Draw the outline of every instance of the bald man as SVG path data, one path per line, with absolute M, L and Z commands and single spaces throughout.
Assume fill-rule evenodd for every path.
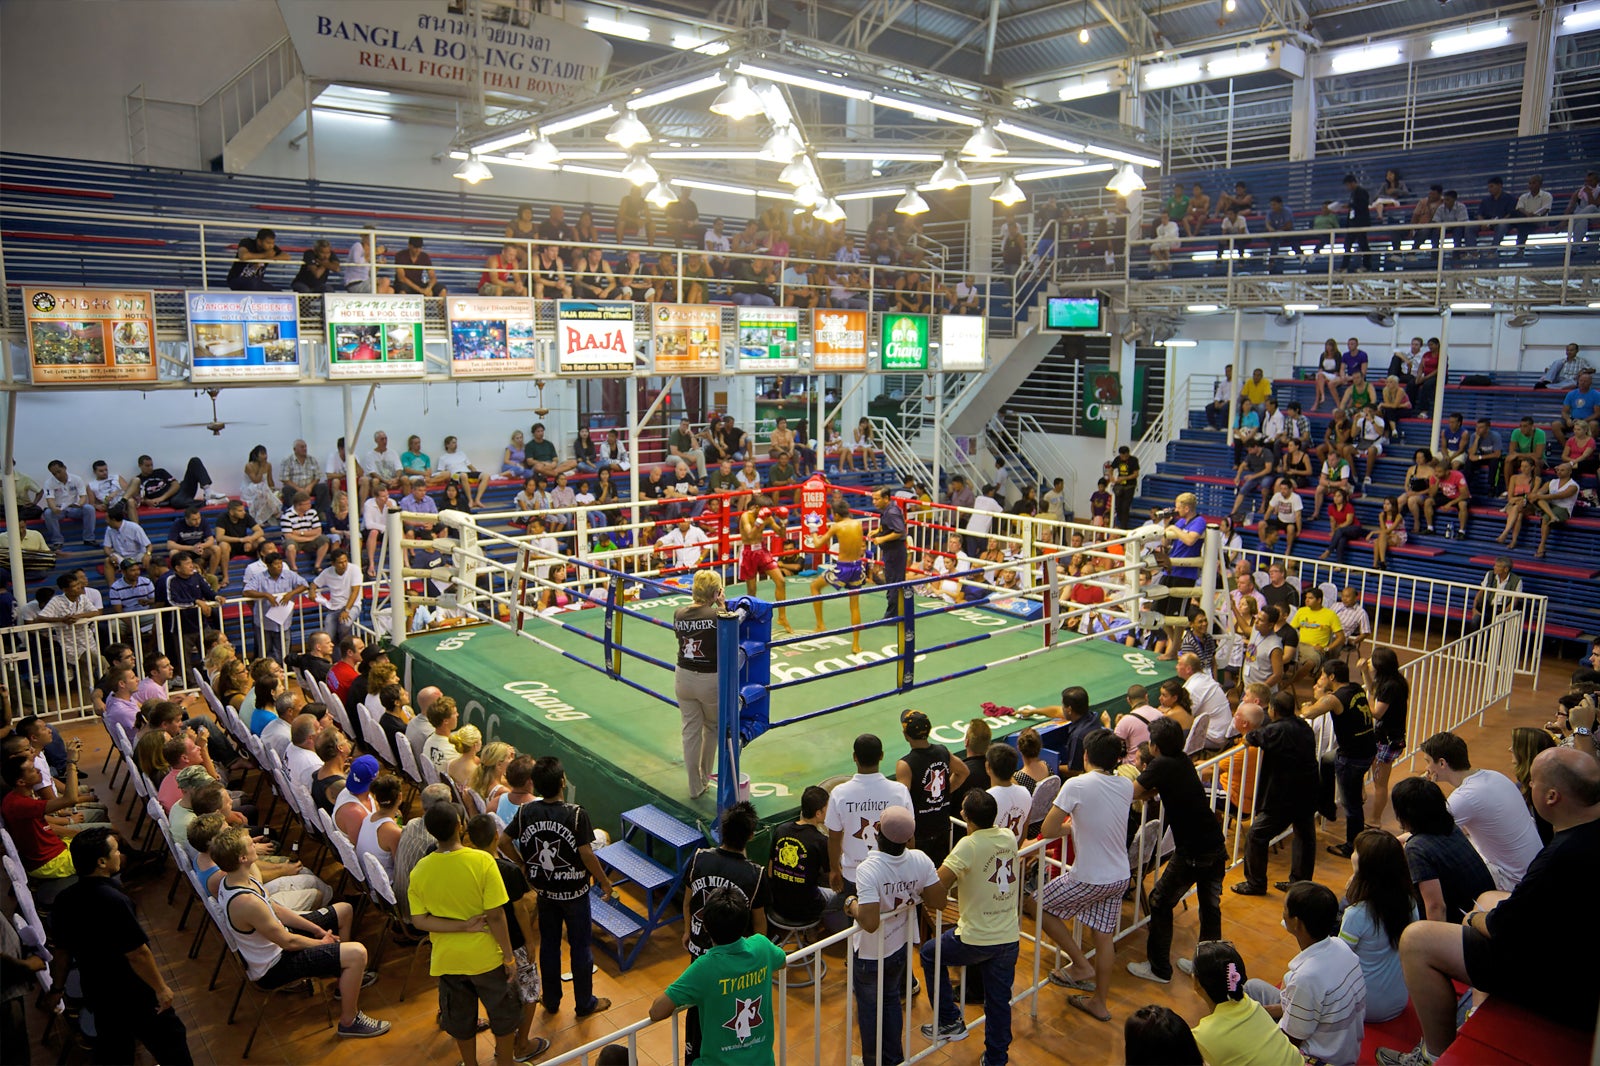
M 414 716 L 406 725 L 405 736 L 420 764 L 423 746 L 434 730 L 427 717 L 427 711 L 443 694 L 437 686 L 427 686 L 417 693 L 413 702 Z
M 1600 930 L 1581 903 L 1587 887 L 1600 883 L 1600 764 L 1592 755 L 1567 748 L 1553 748 L 1539 754 L 1532 763 L 1529 794 L 1536 814 L 1555 828 L 1554 838 L 1531 863 L 1524 878 L 1511 893 L 1486 892 L 1459 925 L 1431 921 L 1413 922 L 1401 937 L 1400 952 L 1405 982 L 1422 1026 L 1423 1040 L 1412 1052 L 1378 1049 L 1379 1063 L 1428 1066 L 1451 1045 L 1456 1035 L 1454 978 L 1562 1023 L 1592 1032 L 1600 1002 L 1600 970 L 1592 964 L 1600 950 Z

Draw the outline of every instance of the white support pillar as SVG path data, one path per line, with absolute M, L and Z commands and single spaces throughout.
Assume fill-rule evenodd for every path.
M 356 439 L 362 424 L 355 418 L 353 400 L 353 386 L 346 384 L 341 387 L 343 402 L 346 467 L 344 471 L 348 512 L 349 560 L 362 574 L 366 564 L 362 556 L 361 519 L 364 501 L 360 499 L 360 487 L 357 474 Z M 373 387 L 369 387 L 368 404 L 371 400 Z M 375 570 L 377 560 L 372 560 Z
M 389 559 L 389 605 L 391 625 L 390 642 L 397 646 L 405 642 L 409 626 L 409 621 L 406 603 L 406 581 L 404 576 L 405 552 L 403 541 L 405 534 L 400 511 L 391 511 L 386 517 L 386 534 Z M 427 589 L 426 582 L 423 588 L 426 595 Z
M 638 392 L 641 380 L 631 376 L 625 379 L 626 397 L 626 414 L 629 431 L 628 438 L 628 447 L 630 460 L 629 477 L 630 499 L 630 522 L 635 524 L 639 521 L 640 467 L 639 433 L 640 425 Z
M 1432 408 L 1432 415 L 1430 435 L 1430 451 L 1438 455 L 1441 432 L 1441 421 L 1445 400 L 1445 385 L 1447 376 L 1449 356 L 1449 338 L 1452 313 L 1447 306 L 1442 313 L 1440 324 L 1440 359 L 1437 367 L 1434 394 L 1430 401 Z
M 1292 84 L 1292 97 L 1289 155 L 1290 161 L 1302 161 L 1316 158 L 1317 96 L 1315 79 L 1309 70 Z
M 969 187 L 969 224 L 967 257 L 968 271 L 979 274 L 987 273 L 995 260 L 995 239 L 994 202 L 988 198 L 993 186 L 984 185 Z M 947 282 L 953 283 L 951 278 L 945 278 Z
M 933 483 L 929 488 L 934 499 L 939 499 L 941 482 L 941 466 L 944 426 L 944 376 L 942 372 L 933 378 L 936 389 L 932 457 L 932 473 Z M 1031 557 L 1026 551 L 1023 558 Z
M 14 468 L 14 432 L 18 394 L 13 391 L 7 393 L 3 464 L 0 469 L 3 474 L 4 517 L 6 521 L 8 566 L 12 581 L 12 593 L 18 605 L 27 599 L 26 582 L 21 544 L 24 527 L 20 518 Z M 7 625 L 11 619 L 4 619 Z
M 1542 135 L 1548 131 L 1554 89 L 1557 23 L 1557 8 L 1549 5 L 1529 14 L 1531 24 L 1524 66 L 1518 136 Z
M 1242 357 L 1242 311 L 1236 307 L 1233 313 L 1232 354 L 1231 361 L 1233 373 L 1233 387 L 1229 400 L 1229 408 L 1226 441 L 1230 448 L 1234 441 L 1234 434 L 1239 415 L 1240 390 L 1243 380 Z
M 1109 462 L 1115 458 L 1119 446 L 1124 443 L 1133 444 L 1131 429 L 1135 351 L 1135 344 L 1118 334 L 1112 336 L 1109 348 L 1111 372 L 1117 375 L 1121 383 L 1122 404 L 1115 408 L 1104 408 L 1103 413 L 1106 429 L 1104 452 L 1105 461 Z M 1080 496 L 1086 491 L 1080 486 Z

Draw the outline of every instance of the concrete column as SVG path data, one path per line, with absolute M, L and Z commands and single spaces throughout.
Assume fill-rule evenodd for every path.
M 1293 82 L 1290 139 L 1290 161 L 1300 161 L 1314 159 L 1316 152 L 1317 97 L 1315 79 L 1309 71 Z
M 988 197 L 995 187 L 988 185 L 969 187 L 969 227 L 967 256 L 968 270 L 976 274 L 988 273 L 995 260 L 995 228 L 994 209 L 996 204 Z M 954 284 L 959 278 L 947 277 L 944 282 Z
M 1530 14 L 1531 27 L 1524 67 L 1518 136 L 1542 135 L 1548 131 L 1555 75 L 1557 16 L 1555 7 L 1545 7 Z

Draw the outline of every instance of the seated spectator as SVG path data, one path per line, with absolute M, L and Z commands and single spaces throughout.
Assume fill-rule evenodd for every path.
M 1461 247 L 1475 242 L 1475 228 L 1465 224 L 1469 221 L 1470 216 L 1467 206 L 1459 200 L 1455 189 L 1446 189 L 1443 194 L 1440 204 L 1435 208 L 1432 221 L 1436 224 L 1443 225 L 1442 237 L 1450 239 L 1454 247 Z M 1438 239 L 1441 235 L 1441 231 L 1433 229 L 1430 233 L 1430 239 Z
M 558 242 L 567 243 L 573 240 L 573 230 L 565 221 L 565 208 L 557 203 L 548 209 L 546 220 L 539 224 L 537 230 L 537 240 L 544 242 Z
M 1181 243 L 1178 226 L 1166 212 L 1162 211 L 1154 230 L 1154 238 L 1150 247 L 1151 263 L 1165 267 L 1170 265 L 1171 254 Z
M 573 294 L 571 284 L 568 279 L 565 264 L 557 247 L 549 244 L 540 246 L 532 267 L 533 295 L 540 299 L 570 298 Z
M 1545 557 L 1549 535 L 1552 528 L 1565 523 L 1570 519 L 1578 504 L 1579 485 L 1573 476 L 1574 470 L 1572 463 L 1563 462 L 1556 467 L 1556 475 L 1544 486 L 1536 489 L 1528 495 L 1530 503 L 1541 511 L 1544 517 L 1541 523 L 1540 540 L 1534 555 L 1540 558 Z
M 1322 204 L 1319 212 L 1313 218 L 1309 229 L 1319 234 L 1316 243 L 1316 248 L 1319 252 L 1332 244 L 1332 237 L 1328 235 L 1340 229 L 1340 219 L 1333 209 L 1333 203 L 1329 201 Z
M 525 446 L 525 467 L 530 471 L 548 478 L 576 469 L 577 461 L 573 459 L 563 460 L 559 458 L 556 448 L 553 442 L 547 440 L 545 427 L 542 422 L 532 426 L 532 436 Z
M 777 291 L 778 277 L 768 259 L 736 259 L 731 268 L 732 293 L 731 298 L 734 303 L 743 306 L 756 306 L 771 307 L 777 305 Z
M 1200 183 L 1196 182 L 1189 198 L 1187 214 L 1184 219 L 1184 229 L 1187 236 L 1192 238 L 1197 236 L 1211 216 L 1211 199 L 1204 191 Z
M 1428 225 L 1434 221 L 1434 215 L 1443 202 L 1443 185 L 1434 184 L 1429 187 L 1427 195 L 1421 198 L 1413 210 L 1410 222 L 1418 228 L 1410 232 L 1414 249 L 1419 250 L 1429 243 L 1437 244 L 1437 230 Z
M 655 268 L 642 262 L 639 251 L 631 249 L 625 253 L 624 260 L 616 269 L 619 299 L 637 302 L 656 302 L 659 282 Z
M 577 298 L 592 299 L 612 299 L 617 290 L 617 281 L 600 248 L 592 246 L 577 253 L 572 281 L 573 293 Z
M 688 254 L 682 272 L 683 280 L 681 296 L 681 302 L 693 304 L 703 304 L 709 302 L 709 283 L 718 276 L 702 254 Z
M 442 297 L 448 294 L 433 268 L 431 258 L 423 249 L 424 239 L 420 237 L 410 237 L 406 248 L 395 254 L 394 261 L 396 265 L 395 282 L 395 291 L 402 294 L 416 294 L 428 297 Z
M 782 274 L 782 283 L 785 305 L 803 308 L 815 307 L 816 302 L 816 292 L 811 286 L 807 265 L 790 260 L 785 262 Z
M 1235 239 L 1249 233 L 1248 219 L 1234 208 L 1230 207 L 1225 213 L 1221 225 L 1221 232 L 1224 236 L 1229 254 L 1236 255 L 1242 252 L 1248 246 L 1248 242 Z
M 14 841 L 23 868 L 30 879 L 69 879 L 75 876 L 68 849 L 47 819 L 48 815 L 78 806 L 77 751 L 69 747 L 70 759 L 61 794 L 47 799 L 38 792 L 43 777 L 32 755 L 19 753 L 7 755 L 0 765 L 0 778 L 7 790 L 0 802 L 0 820 Z
M 420 477 L 428 485 L 437 485 L 449 480 L 448 475 L 439 475 L 435 474 L 431 457 L 422 450 L 421 436 L 413 434 L 407 438 L 406 449 L 400 454 L 401 475 L 411 482 Z
M 215 576 L 221 568 L 223 552 L 209 524 L 204 517 L 200 504 L 192 504 L 186 508 L 184 514 L 175 520 L 168 533 L 165 546 L 167 551 L 172 554 L 186 551 L 192 553 L 202 565 L 207 575 Z
M 1518 197 L 1512 213 L 1514 217 L 1524 219 L 1538 219 L 1548 216 L 1553 206 L 1551 194 L 1542 190 L 1542 175 L 1532 175 L 1528 181 L 1528 191 Z M 1519 248 L 1525 246 L 1529 233 L 1541 227 L 1541 223 L 1526 221 L 1511 224 L 1517 235 L 1517 244 Z
M 1600 877 L 1600 764 L 1589 753 L 1558 748 L 1543 752 L 1532 762 L 1531 789 L 1538 815 L 1551 824 L 1556 834 L 1509 897 L 1472 910 L 1464 923 L 1444 924 L 1432 921 L 1411 924 L 1402 937 L 1400 952 L 1408 989 L 1422 1029 L 1422 1042 L 1408 1054 L 1379 1048 L 1376 1061 L 1390 1066 L 1428 1066 L 1452 1044 L 1456 1035 L 1457 981 L 1532 1010 L 1551 1021 L 1592 1032 L 1600 996 L 1600 975 L 1591 964 L 1600 948 L 1600 938 L 1591 922 L 1564 920 L 1575 894 Z
M 1478 217 L 1484 222 L 1497 223 L 1493 226 L 1495 247 L 1499 245 L 1509 231 L 1509 224 L 1501 220 L 1514 217 L 1517 200 L 1505 193 L 1503 177 L 1490 177 L 1487 182 L 1487 195 L 1478 201 Z M 1465 244 L 1477 245 L 1480 227 L 1467 227 Z
M 510 240 L 531 241 L 538 238 L 538 225 L 534 222 L 533 213 L 533 208 L 531 204 L 523 204 L 518 207 L 516 214 L 507 224 L 503 233 Z
M 1130 1066 L 1202 1066 L 1203 1059 L 1193 1034 L 1184 1019 L 1170 1008 L 1154 1004 L 1141 1007 L 1127 1017 L 1124 1027 L 1124 1061 Z
M 314 552 L 313 571 L 320 571 L 330 545 L 329 539 L 324 532 L 321 519 L 311 506 L 311 496 L 302 493 L 297 495 L 291 507 L 284 511 L 280 518 L 280 527 L 284 540 L 284 553 L 290 570 L 298 570 L 298 553 L 302 550 Z
M 1420 919 L 1415 887 L 1411 881 L 1403 845 L 1391 834 L 1381 829 L 1366 829 L 1355 839 L 1351 878 L 1344 889 L 1347 906 L 1340 921 L 1339 937 L 1354 951 L 1359 961 L 1366 992 L 1364 1021 L 1376 1023 L 1397 1018 L 1404 1010 L 1409 1000 L 1398 951 L 1401 937 L 1407 926 Z
M 340 272 L 340 263 L 329 242 L 325 239 L 319 239 L 303 253 L 302 264 L 291 283 L 291 288 L 294 292 L 320 294 L 330 291 L 331 276 Z
M 1586 424 L 1591 432 L 1600 431 L 1600 390 L 1594 386 L 1594 371 L 1585 368 L 1579 372 L 1575 386 L 1563 397 L 1561 415 L 1549 426 L 1550 434 L 1558 446 L 1564 445 L 1568 434 L 1574 431 L 1577 425 Z
M 374 286 L 369 262 L 388 256 L 388 249 L 383 244 L 374 244 L 369 251 L 369 237 L 358 237 L 349 248 L 343 271 L 346 292 L 374 292 Z M 386 277 L 377 280 L 376 292 L 389 293 L 393 291 L 392 285 Z M 376 228 L 369 224 L 362 229 L 370 231 Z
M 506 243 L 499 252 L 488 256 L 478 287 L 478 294 L 486 296 L 528 296 L 525 269 L 521 266 L 521 250 L 515 243 Z
M 699 222 L 699 207 L 693 200 L 691 189 L 683 188 L 678 191 L 678 199 L 667 206 L 665 212 L 667 223 L 667 236 L 680 248 L 686 245 L 693 247 L 699 246 L 703 229 Z
M 1262 1005 L 1307 1060 L 1335 1064 L 1356 1063 L 1364 1030 L 1366 990 L 1360 960 L 1343 938 L 1334 935 L 1338 925 L 1339 901 L 1330 888 L 1309 880 L 1291 884 L 1284 902 L 1283 924 L 1301 951 L 1291 959 L 1280 989 L 1256 978 L 1245 983 L 1245 994 Z
M 1494 879 L 1486 864 L 1457 826 L 1439 786 L 1426 778 L 1406 778 L 1392 786 L 1390 798 L 1399 825 L 1410 835 L 1405 844 L 1406 862 L 1422 903 L 1425 918 L 1431 922 L 1459 923 L 1463 915 L 1474 908 L 1477 897 L 1495 888 Z
M 42 512 L 48 537 L 48 547 L 53 550 L 60 550 L 65 543 L 60 524 L 63 516 L 80 517 L 82 526 L 82 542 L 86 545 L 95 545 L 96 518 L 95 499 L 85 482 L 79 476 L 68 473 L 64 463 L 59 459 L 48 462 L 47 467 L 50 476 L 46 478 L 42 493 Z
M 1571 224 L 1569 233 L 1572 243 L 1582 244 L 1586 239 L 1591 217 L 1600 213 L 1600 173 L 1591 170 L 1585 176 L 1584 182 L 1570 197 L 1564 213 L 1577 216 Z
M 1393 168 L 1386 170 L 1384 183 L 1372 203 L 1373 208 L 1380 211 L 1400 207 L 1404 200 L 1410 197 L 1410 190 L 1398 171 Z
M 1254 207 L 1254 194 L 1250 192 L 1247 185 L 1242 181 L 1236 183 L 1231 193 L 1226 191 L 1219 193 L 1217 204 L 1217 213 L 1224 214 L 1231 209 L 1241 214 L 1248 214 Z
M 243 238 L 238 241 L 235 259 L 227 273 L 227 285 L 230 290 L 241 291 L 278 291 L 278 286 L 271 285 L 266 279 L 266 270 L 268 262 L 282 262 L 290 259 L 289 253 L 277 247 L 275 231 L 267 228 L 258 229 L 254 238 Z
M 636 187 L 627 190 L 619 204 L 616 217 L 616 232 L 619 243 L 638 243 L 632 239 L 643 234 L 645 244 L 652 245 L 656 244 L 656 226 L 649 202 L 645 198 L 642 189 Z
M 1471 766 L 1467 743 L 1454 733 L 1442 732 L 1423 740 L 1418 749 L 1425 759 L 1424 772 L 1429 779 L 1452 786 L 1446 805 L 1457 826 L 1464 832 L 1490 869 L 1498 890 L 1509 892 L 1519 883 L 1542 846 L 1533 818 L 1517 800 L 1519 793 L 1516 783 L 1504 774 Z
M 709 256 L 709 265 L 717 276 L 725 276 L 728 269 L 728 254 L 731 250 L 731 239 L 725 234 L 723 218 L 718 217 L 705 232 L 702 239 L 702 247 Z
M 1207 1063 L 1247 1063 L 1251 1066 L 1304 1066 L 1305 1058 L 1259 1002 L 1246 994 L 1247 976 L 1244 961 L 1232 943 L 1221 940 L 1202 941 L 1197 947 L 1192 964 L 1192 983 L 1212 1011 L 1195 1026 L 1192 1036 Z
M 596 463 L 602 484 L 606 489 L 610 487 L 608 472 L 627 472 L 630 465 L 630 456 L 629 449 L 621 444 L 618 431 L 612 428 L 606 432 L 604 440 L 596 446 L 597 459 Z M 597 486 L 598 502 L 603 503 L 609 502 L 602 487 Z

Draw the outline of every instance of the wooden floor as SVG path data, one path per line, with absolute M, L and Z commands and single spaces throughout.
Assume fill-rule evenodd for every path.
M 453 1041 L 435 1026 L 436 997 L 424 964 L 419 966 L 403 1003 L 398 998 L 415 950 L 390 943 L 384 950 L 379 981 L 361 994 L 361 1009 L 394 1025 L 385 1037 L 362 1041 L 340 1040 L 328 1026 L 324 1005 L 302 996 L 273 995 L 249 1061 L 255 1063 L 329 1064 L 458 1061 Z M 1109 997 L 1114 1022 L 1103 1025 L 1065 1006 L 1063 993 L 1048 988 L 1038 993 L 1036 1017 L 1024 1001 L 1015 1012 L 1011 1061 L 1020 1064 L 1122 1062 L 1122 1019 L 1147 1002 L 1169 1005 L 1192 1023 L 1204 1015 L 1199 996 L 1181 976 L 1166 987 L 1140 981 L 1125 973 L 1124 964 L 1145 958 L 1143 933 L 1135 933 L 1118 944 L 1116 980 Z M 132 880 L 128 887 L 139 906 L 160 966 L 177 994 L 176 1008 L 189 1029 L 191 1050 L 197 1063 L 239 1063 L 258 993 L 248 990 L 238 1023 L 228 1026 L 225 1018 L 238 984 L 237 972 L 226 963 L 216 993 L 206 988 L 220 945 L 213 929 L 198 961 L 186 958 L 191 933 L 175 930 L 179 909 L 165 903 L 172 875 L 170 864 L 162 874 Z M 650 1002 L 680 971 L 687 960 L 674 936 L 658 936 L 631 971 L 619 976 L 610 960 L 601 959 L 595 992 L 612 1000 L 610 1011 L 580 1022 L 573 1017 L 570 993 L 562 1013 L 549 1021 L 542 1013 L 533 1031 L 551 1039 L 553 1053 L 570 1049 L 644 1017 Z M 1484 725 L 1464 727 L 1475 766 L 1510 770 L 1509 733 L 1514 726 L 1544 724 L 1575 662 L 1547 658 L 1539 690 L 1520 680 L 1508 711 L 1501 706 L 1486 713 Z M 1278 981 L 1294 949 L 1280 925 L 1282 895 L 1248 899 L 1224 890 L 1223 933 L 1240 947 L 1251 974 Z M 853 1013 L 845 1004 L 843 956 L 832 958 L 824 986 L 822 1063 L 846 1065 L 853 1037 Z M 788 1062 L 811 1062 L 813 1021 L 810 989 L 790 993 Z M 98 772 L 106 744 L 103 729 L 85 724 L 69 731 L 85 741 L 85 764 L 104 795 L 105 785 Z M 670 1063 L 669 1028 L 662 1024 L 641 1036 L 641 1062 Z M 1349 873 L 1348 862 L 1318 849 L 1316 879 L 1340 892 Z M 981 1052 L 981 1029 L 930 1058 L 938 1063 L 973 1063 Z M 1192 906 L 1177 915 L 1173 956 L 1190 952 L 1197 931 Z M 34 1010 L 29 1020 L 35 1062 L 55 1062 L 61 1051 L 38 1043 L 47 1016 Z M 381 933 L 379 919 L 371 911 L 358 934 L 372 952 Z M 1272 859 L 1271 880 L 1287 877 L 1287 847 Z M 928 1021 L 927 997 L 919 997 L 912 1013 L 915 1024 Z M 492 1062 L 492 1041 L 486 1033 L 479 1040 L 480 1062 Z M 1323 833 L 1323 844 L 1343 841 L 1343 829 L 1336 823 Z M 1025 947 L 1018 971 L 1031 973 L 1032 957 Z M 73 1048 L 67 1061 L 86 1062 L 86 1052 Z M 924 1047 L 914 1029 L 909 1053 Z

